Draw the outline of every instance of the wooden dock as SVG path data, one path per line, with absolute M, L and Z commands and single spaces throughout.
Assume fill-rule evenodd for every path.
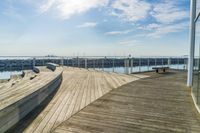
M 110 133 L 154 133 L 200 133 L 200 115 L 196 110 L 191 97 L 189 88 L 186 87 L 186 72 L 171 72 L 164 74 L 156 74 L 150 73 L 151 77 L 135 81 L 125 85 L 113 90 L 99 99 L 89 105 L 66 121 L 61 124 L 57 126 L 53 132 L 60 133 L 90 133 L 98 132 L 97 133 L 103 132 Z M 77 105 L 73 107 L 76 109 Z M 59 112 L 56 113 L 60 114 Z
M 140 79 L 141 77 L 129 76 L 124 74 L 120 74 L 104 72 L 100 71 L 75 68 L 70 68 L 65 67 L 63 73 L 63 80 L 61 85 L 57 92 L 52 97 L 47 104 L 44 104 L 37 108 L 29 115 L 19 123 L 11 130 L 8 132 L 22 132 L 33 133 L 49 132 L 53 130 L 60 124 L 94 101 L 112 90 L 132 81 Z

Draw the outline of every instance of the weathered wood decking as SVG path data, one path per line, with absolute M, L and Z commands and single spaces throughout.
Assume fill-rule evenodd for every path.
M 33 133 L 49 132 L 66 120 L 92 102 L 99 98 L 113 89 L 130 82 L 139 79 L 139 77 L 130 76 L 122 74 L 111 73 L 95 71 L 96 70 L 90 70 L 74 68 L 65 68 L 63 72 L 63 79 L 62 83 L 60 87 L 56 93 L 44 109 L 38 113 L 40 115 L 34 116 L 34 113 L 38 112 L 37 109 L 30 115 L 17 125 L 11 132 L 22 132 Z M 38 110 L 41 108 L 43 107 L 39 107 Z M 32 118 L 30 117 L 35 116 Z
M 135 81 L 113 90 L 99 99 L 92 103 L 69 119 L 58 126 L 53 132 L 72 133 L 98 132 L 119 133 L 117 132 L 124 133 L 130 132 L 143 133 L 172 133 L 170 132 L 179 133 L 200 133 L 200 116 L 197 112 L 195 108 L 190 94 L 190 90 L 185 86 L 186 80 L 186 72 L 171 72 L 167 74 L 153 74 L 152 77 Z
M 40 87 L 45 85 L 52 81 L 60 72 L 60 71 L 56 72 L 52 72 L 50 73 L 42 72 L 38 75 L 32 80 L 30 80 L 30 77 L 26 77 L 18 83 L 12 86 L 4 87 L 0 89 L 0 110 L 4 109 L 5 107 L 9 106 L 19 100 L 31 94 L 39 89 L 40 89 Z
M 13 84 L 10 87 L 9 85 L 5 86 L 0 89 L 0 132 L 4 132 L 11 128 L 11 127 L 17 123 L 36 107 L 42 103 L 44 99 L 50 95 L 59 85 L 60 84 L 62 79 L 61 75 L 62 73 L 62 69 L 59 69 L 53 72 L 42 72 L 37 75 L 38 76 L 34 75 L 34 77 L 29 77 L 29 75 L 27 75 L 17 83 Z

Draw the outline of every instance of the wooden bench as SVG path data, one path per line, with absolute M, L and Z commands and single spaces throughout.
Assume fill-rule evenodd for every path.
M 156 71 L 156 73 L 160 73 L 158 72 L 161 71 L 165 73 L 167 69 L 168 71 L 169 67 L 153 67 L 152 69 Z

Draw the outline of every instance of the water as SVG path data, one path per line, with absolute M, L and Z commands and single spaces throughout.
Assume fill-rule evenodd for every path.
M 18 75 L 22 74 L 22 71 L 2 71 L 4 72 L 0 72 L 0 80 L 5 79 L 11 79 L 9 78 L 13 75 Z
M 103 68 L 95 68 L 95 70 L 99 70 L 101 71 L 103 70 L 107 72 L 113 72 L 120 73 L 124 74 L 125 72 L 125 67 L 115 67 L 114 69 L 112 68 L 107 68 L 101 69 Z M 151 68 L 156 67 L 161 67 L 163 66 L 148 66 L 150 67 L 146 66 L 137 67 L 139 66 L 135 67 L 134 66 L 132 70 L 133 74 L 135 72 L 144 72 L 154 70 Z M 173 69 L 177 69 L 182 70 L 186 69 L 186 65 L 170 65 L 169 67 Z M 131 69 L 129 66 L 129 73 L 131 73 Z M 168 65 L 165 65 L 162 67 L 168 67 Z

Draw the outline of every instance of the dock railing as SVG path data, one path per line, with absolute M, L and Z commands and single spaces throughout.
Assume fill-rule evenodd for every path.
M 187 69 L 187 64 L 188 60 L 186 56 L 172 57 L 163 57 L 159 56 L 155 57 L 150 56 L 148 57 L 138 57 L 116 56 L 63 56 L 47 57 L 39 56 L 31 57 L 25 56 L 27 57 L 0 57 L 0 69 L 1 71 L 10 70 L 21 70 L 34 68 L 34 66 L 44 66 L 49 62 L 62 65 L 62 66 L 66 66 L 82 68 L 99 70 L 104 71 L 115 72 L 124 73 L 128 74 L 136 72 L 151 71 L 152 67 L 159 66 L 167 66 L 174 69 Z

